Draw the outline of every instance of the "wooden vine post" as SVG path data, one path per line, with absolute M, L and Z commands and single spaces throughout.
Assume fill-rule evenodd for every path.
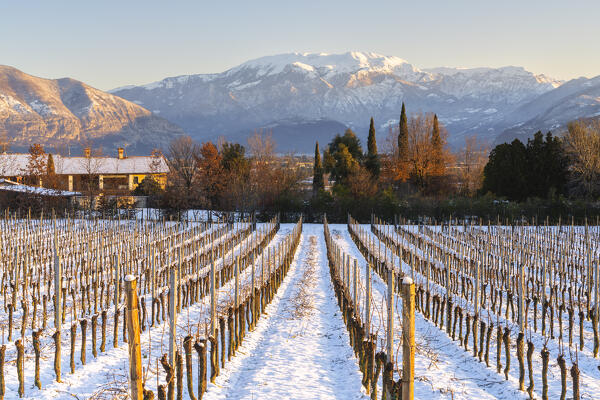
M 450 258 L 449 254 L 446 258 L 446 281 L 447 303 L 446 301 L 447 307 L 447 321 L 446 330 L 448 335 L 452 334 L 451 333 L 452 308 L 452 302 L 451 279 L 451 269 Z
M 210 322 L 211 320 L 210 329 L 210 335 L 213 336 L 215 335 L 217 321 L 216 320 L 216 298 L 215 265 L 214 258 L 211 250 L 211 258 L 210 281 L 210 297 L 211 303 Z
M 137 283 L 136 278 L 132 275 L 125 276 L 125 284 L 127 304 L 127 325 L 128 337 L 129 359 L 130 393 L 132 400 L 143 400 L 142 372 L 139 318 L 137 288 Z
M 54 252 L 54 279 L 55 291 L 54 295 L 55 299 L 54 318 L 54 322 L 56 331 L 53 336 L 55 341 L 55 356 L 54 367 L 57 382 L 61 382 L 61 328 L 62 318 L 61 311 L 62 277 L 62 272 L 60 260 L 57 250 L 57 238 L 56 221 L 54 221 L 55 244 L 54 242 L 55 249 Z
M 176 315 L 177 289 L 177 281 L 178 269 L 174 266 L 170 266 L 170 278 L 169 301 L 169 362 L 171 366 L 175 365 L 176 337 L 176 324 L 177 320 Z
M 235 260 L 234 269 L 234 303 L 236 308 L 236 310 L 239 305 L 239 274 L 240 260 L 238 255 Z
M 414 400 L 414 368 L 415 346 L 415 285 L 413 281 L 410 277 L 404 277 L 402 281 L 403 313 L 402 311 L 402 346 L 403 352 L 402 385 L 402 400 Z
M 354 306 L 358 311 L 358 270 L 357 261 L 358 260 L 354 259 L 353 270 L 353 294 Z
M 518 296 L 518 318 L 519 332 L 524 332 L 525 327 L 524 312 L 525 279 L 524 272 L 524 262 L 522 257 L 519 266 L 519 276 L 518 283 L 519 287 Z
M 365 327 L 365 331 L 367 335 L 370 335 L 371 306 L 370 302 L 371 300 L 371 267 L 370 262 L 367 261 L 365 267 L 366 268 L 365 275 L 366 282 L 365 285 L 366 292 L 365 301 L 365 319 L 364 323 Z
M 600 299 L 599 289 L 600 281 L 599 275 L 600 271 L 600 262 L 596 260 L 594 271 L 594 319 L 591 323 L 595 324 L 595 329 L 597 332 L 600 328 L 600 303 L 599 305 Z M 596 357 L 598 352 L 598 343 L 595 343 L 594 350 L 594 357 Z
M 394 273 L 393 269 L 388 266 L 388 282 L 387 315 L 387 358 L 389 362 L 393 362 L 393 354 L 394 322 Z

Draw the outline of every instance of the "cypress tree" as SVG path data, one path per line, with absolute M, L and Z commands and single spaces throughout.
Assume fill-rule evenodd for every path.
M 433 158 L 434 170 L 434 174 L 439 175 L 443 175 L 445 169 L 443 157 L 443 146 L 441 137 L 440 132 L 438 119 L 436 114 L 434 114 L 432 131 L 431 138 L 431 142 Z
M 314 164 L 313 171 L 313 195 L 317 195 L 320 190 L 324 189 L 323 169 L 322 165 L 321 160 L 318 141 L 317 140 L 315 148 Z
M 371 116 L 370 125 L 368 139 L 368 150 L 366 162 L 365 166 L 374 177 L 379 176 L 380 170 L 380 164 L 377 149 L 374 122 L 373 118 Z
M 368 154 L 369 156 L 373 155 L 377 155 L 377 147 L 375 134 L 375 130 L 373 117 L 371 117 L 370 121 L 370 125 L 368 137 Z
M 399 156 L 401 161 L 405 161 L 407 155 L 408 149 L 408 126 L 407 119 L 404 102 L 402 104 L 401 114 L 399 124 L 398 147 Z
M 52 154 L 50 153 L 48 154 L 47 167 L 47 173 L 48 175 L 52 175 L 55 174 L 55 168 Z

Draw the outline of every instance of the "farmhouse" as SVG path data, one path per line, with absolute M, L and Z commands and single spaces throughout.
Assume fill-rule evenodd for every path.
M 58 189 L 70 191 L 84 191 L 92 190 L 104 193 L 108 195 L 118 195 L 127 194 L 134 190 L 147 176 L 152 176 L 164 189 L 169 169 L 165 159 L 162 155 L 141 156 L 126 157 L 122 148 L 118 149 L 117 157 L 101 156 L 92 156 L 90 149 L 86 148 L 83 155 L 76 157 L 56 155 L 51 155 L 54 165 L 53 186 Z M 27 154 L 0 154 L 0 178 L 5 178 L 15 182 L 21 182 L 32 175 L 32 155 Z M 37 180 L 37 186 L 47 186 L 48 178 L 44 172 Z M 45 167 L 49 156 L 44 154 L 41 161 Z

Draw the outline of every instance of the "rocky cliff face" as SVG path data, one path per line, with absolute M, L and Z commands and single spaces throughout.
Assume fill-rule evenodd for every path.
M 98 90 L 78 81 L 68 78 L 53 80 L 39 78 L 24 73 L 12 67 L 0 66 L 0 135 L 7 136 L 14 147 L 25 147 L 33 143 L 38 143 L 48 146 L 69 144 L 73 145 L 91 141 L 96 145 L 103 145 L 108 151 L 123 145 L 129 145 L 128 149 L 130 153 L 146 151 L 155 147 L 165 147 L 174 136 L 183 133 L 180 128 L 138 105 L 108 93 Z

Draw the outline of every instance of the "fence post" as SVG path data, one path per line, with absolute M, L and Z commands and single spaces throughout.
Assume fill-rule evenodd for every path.
M 129 358 L 130 389 L 131 393 L 131 399 L 136 400 L 143 400 L 141 351 L 140 340 L 139 312 L 137 306 L 138 302 L 136 278 L 132 275 L 125 276 L 125 282 L 127 302 L 127 326 L 128 336 Z
M 236 257 L 234 265 L 234 302 L 236 309 L 239 305 L 239 276 L 240 258 L 241 257 L 237 256 Z
M 355 311 L 355 315 L 360 315 L 359 311 L 358 294 L 358 270 L 357 261 L 358 260 L 354 259 L 353 270 L 353 295 Z
M 524 316 L 524 290 L 525 286 L 524 277 L 524 269 L 523 252 L 521 256 L 521 261 L 518 268 L 519 277 L 518 282 L 519 287 L 518 288 L 518 318 L 519 332 L 524 332 L 525 325 Z
M 55 327 L 57 331 L 60 331 L 61 323 L 61 311 L 62 278 L 62 270 L 60 261 L 55 244 L 54 257 L 54 271 L 55 299 L 55 311 L 54 313 Z
M 171 366 L 175 366 L 176 335 L 176 313 L 177 291 L 177 269 L 174 265 L 170 265 L 170 279 L 169 302 L 169 362 Z
M 211 314 L 210 335 L 213 336 L 215 335 L 216 327 L 216 303 L 215 270 L 215 266 L 214 259 L 211 251 L 211 258 L 210 281 L 210 285 L 211 307 Z
M 599 300 L 599 278 L 600 266 L 600 262 L 596 261 L 595 263 L 594 274 L 594 314 L 596 318 L 596 328 L 597 330 L 600 319 L 599 313 L 600 309 Z
M 414 368 L 415 346 L 415 286 L 411 277 L 404 277 L 402 281 L 403 310 L 402 335 L 403 360 L 402 377 L 402 400 L 414 400 Z
M 55 242 L 54 257 L 54 267 L 55 301 L 54 322 L 56 331 L 54 335 L 55 343 L 55 359 L 54 366 L 57 382 L 61 382 L 61 341 L 61 330 L 62 316 L 61 305 L 62 283 L 62 270 L 59 256 L 57 252 L 56 225 L 56 221 L 54 221 Z
M 449 336 L 451 334 L 452 308 L 452 301 L 451 278 L 451 272 L 450 268 L 451 268 L 452 259 L 449 253 L 446 257 L 446 279 L 447 299 L 446 303 L 447 305 L 447 318 L 446 331 Z M 455 272 L 455 273 L 458 278 L 458 272 Z
M 366 285 L 365 308 L 365 332 L 368 338 L 370 336 L 370 324 L 371 314 L 370 310 L 371 286 L 371 267 L 370 262 L 366 261 L 366 269 L 365 273 L 366 277 Z
M 475 316 L 477 317 L 479 316 L 480 300 L 480 285 L 481 275 L 480 277 L 481 269 L 481 262 L 479 258 L 478 258 L 475 264 L 476 264 L 475 289 L 475 295 L 474 306 Z
M 387 351 L 388 361 L 393 363 L 393 347 L 394 325 L 394 273 L 393 269 L 388 267 L 388 288 L 387 311 Z

